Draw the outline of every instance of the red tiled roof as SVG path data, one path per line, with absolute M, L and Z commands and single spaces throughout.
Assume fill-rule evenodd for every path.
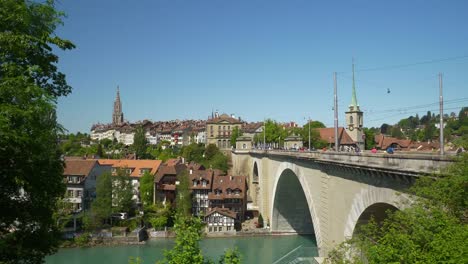
M 396 138 L 384 136 L 383 134 L 378 134 L 380 135 L 376 135 L 374 139 L 377 144 L 377 147 L 381 149 L 386 149 L 392 145 L 393 144 L 395 144 L 399 146 L 399 148 L 403 149 L 407 149 L 409 148 L 411 144 L 411 140 L 398 139 Z
M 213 184 L 212 188 L 213 192 L 209 194 L 209 199 L 215 199 L 234 198 L 243 199 L 246 193 L 247 187 L 246 176 L 218 176 L 214 175 Z M 233 191 L 237 189 L 241 190 L 240 191 L 240 195 L 236 195 L 232 193 L 229 196 L 227 193 L 227 189 L 231 189 Z M 216 195 L 215 192 L 216 189 L 223 191 L 220 195 Z
M 210 169 L 211 170 L 194 170 L 193 169 L 192 174 L 189 175 L 190 185 L 190 189 L 204 189 L 211 190 L 214 172 Z M 208 182 L 206 186 L 202 186 L 200 181 L 202 180 L 203 179 Z M 193 186 L 193 181 L 197 181 L 197 186 Z
M 73 175 L 88 176 L 91 171 L 93 168 L 97 163 L 97 161 L 95 160 L 72 159 L 67 159 L 66 157 L 65 161 L 65 165 L 63 175 Z
M 156 182 L 160 182 L 163 177 L 166 176 L 175 176 L 180 175 L 181 172 L 187 169 L 187 166 L 184 164 L 179 164 L 171 166 L 168 166 L 163 164 L 163 165 L 159 167 L 159 169 L 155 175 L 155 177 L 154 181 Z
M 161 160 L 115 160 L 103 159 L 99 159 L 98 162 L 102 165 L 110 165 L 114 168 L 119 168 L 123 169 L 127 168 L 132 169 L 132 171 L 130 175 L 132 177 L 141 177 L 142 175 L 140 171 L 142 169 L 149 169 L 149 172 L 154 175 L 158 170 L 162 162 Z
M 335 137 L 334 128 L 316 128 L 320 135 L 321 139 L 328 142 L 329 143 L 334 143 L 335 141 Z M 340 144 L 341 145 L 348 145 L 355 144 L 355 143 L 351 138 L 343 127 L 339 127 L 338 130 L 338 136 Z

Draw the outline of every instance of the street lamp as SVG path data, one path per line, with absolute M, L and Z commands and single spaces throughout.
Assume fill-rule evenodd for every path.
M 307 121 L 308 119 L 308 149 L 310 152 L 311 148 L 311 130 L 310 117 L 308 117 Z M 305 120 L 305 117 L 304 118 Z

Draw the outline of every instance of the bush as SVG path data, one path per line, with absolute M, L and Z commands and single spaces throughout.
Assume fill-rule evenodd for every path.
M 259 214 L 257 225 L 257 228 L 263 228 L 264 224 L 263 226 L 263 218 L 261 214 Z
M 75 238 L 75 242 L 77 246 L 83 247 L 88 245 L 90 241 L 90 233 L 86 232 L 76 237 Z

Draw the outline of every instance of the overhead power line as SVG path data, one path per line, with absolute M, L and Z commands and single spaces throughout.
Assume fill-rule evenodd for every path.
M 384 66 L 371 68 L 358 69 L 356 72 L 363 72 L 374 71 L 387 70 L 396 69 L 414 66 L 420 65 L 437 63 L 441 62 L 457 60 L 464 59 L 468 58 L 468 55 L 464 55 L 462 56 L 450 57 L 446 58 L 436 59 L 425 61 L 412 63 L 395 65 Z

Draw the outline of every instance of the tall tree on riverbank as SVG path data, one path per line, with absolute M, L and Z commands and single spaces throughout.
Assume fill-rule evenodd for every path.
M 58 143 L 58 135 L 62 131 L 56 120 L 56 102 L 59 97 L 68 95 L 72 90 L 65 80 L 65 75 L 57 69 L 58 56 L 53 53 L 56 48 L 64 50 L 75 48 L 70 41 L 62 39 L 54 34 L 56 27 L 61 24 L 62 13 L 55 10 L 53 1 L 36 1 L 2 0 L 0 4 L 0 180 L 0 263 L 41 263 L 45 255 L 52 253 L 57 248 L 59 233 L 53 216 L 58 199 L 64 195 L 65 189 L 62 176 L 63 170 L 63 163 Z

